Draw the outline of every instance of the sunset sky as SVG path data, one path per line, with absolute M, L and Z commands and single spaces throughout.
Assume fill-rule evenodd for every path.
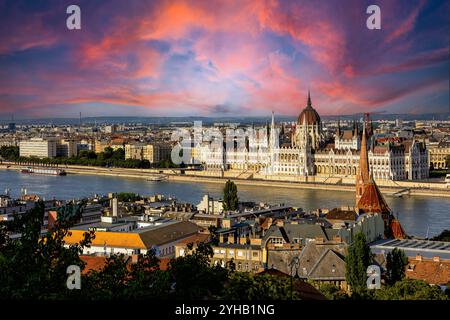
M 306 104 L 307 91 L 310 87 L 313 106 L 323 115 L 349 114 L 366 111 L 383 111 L 389 113 L 412 113 L 449 112 L 449 1 L 442 0 L 366 1 L 361 0 L 299 1 L 265 0 L 183 1 L 105 1 L 98 0 L 42 1 L 0 0 L 0 117 L 5 118 L 13 114 L 16 118 L 77 117 L 80 111 L 85 116 L 252 116 L 268 115 L 272 110 L 281 115 L 297 115 Z M 66 7 L 75 3 L 81 7 L 81 30 L 70 31 L 66 27 Z M 366 9 L 372 3 L 381 7 L 381 30 L 367 30 L 366 25 Z

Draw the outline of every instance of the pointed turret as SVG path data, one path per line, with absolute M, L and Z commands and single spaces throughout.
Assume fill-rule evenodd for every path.
M 277 132 L 275 127 L 274 112 L 272 111 L 271 125 L 270 128 L 270 147 L 273 149 L 278 147 L 278 146 L 279 140 L 278 142 L 279 137 L 277 136 Z
M 367 147 L 367 142 L 366 129 L 364 124 L 363 128 L 363 132 L 362 136 L 360 156 L 358 172 L 356 178 L 356 206 L 358 205 L 359 201 L 362 196 L 364 192 L 365 186 L 369 181 L 370 176 L 369 173 L 369 165 Z
M 308 96 L 307 103 L 307 107 L 312 107 L 312 104 L 310 95 L 310 91 L 308 88 Z

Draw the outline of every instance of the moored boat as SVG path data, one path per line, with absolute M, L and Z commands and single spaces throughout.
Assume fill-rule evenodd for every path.
M 21 170 L 21 173 L 32 174 L 41 174 L 48 175 L 65 176 L 66 174 L 67 173 L 63 170 L 58 168 L 46 167 L 28 167 Z

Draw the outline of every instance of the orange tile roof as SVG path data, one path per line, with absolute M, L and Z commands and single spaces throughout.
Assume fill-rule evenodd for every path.
M 422 280 L 430 284 L 440 285 L 444 285 L 450 282 L 450 260 L 433 261 L 432 259 L 424 259 L 421 261 L 414 258 L 409 258 L 409 262 L 405 269 L 405 274 L 407 278 Z
M 182 240 L 186 237 L 195 235 L 199 232 L 201 228 L 191 222 L 183 221 L 170 224 L 153 229 L 143 230 L 139 232 L 125 232 L 103 231 L 95 231 L 95 237 L 92 241 L 91 246 L 97 246 L 118 247 L 132 249 L 149 249 L 155 245 L 159 245 Z M 66 236 L 64 239 L 65 243 L 70 244 L 75 244 L 84 239 L 85 230 L 70 230 L 71 234 Z
M 95 231 L 95 237 L 92 241 L 91 246 L 100 246 L 117 247 L 139 249 L 147 249 L 139 234 L 130 232 L 129 233 L 119 232 L 109 232 Z M 65 243 L 70 244 L 80 243 L 79 242 L 84 239 L 85 230 L 71 230 L 71 235 L 67 235 L 64 239 Z

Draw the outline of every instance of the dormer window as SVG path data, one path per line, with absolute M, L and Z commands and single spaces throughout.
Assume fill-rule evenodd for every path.
M 271 243 L 274 244 L 283 244 L 284 242 L 282 238 L 280 237 L 273 237 L 275 238 L 271 238 Z

